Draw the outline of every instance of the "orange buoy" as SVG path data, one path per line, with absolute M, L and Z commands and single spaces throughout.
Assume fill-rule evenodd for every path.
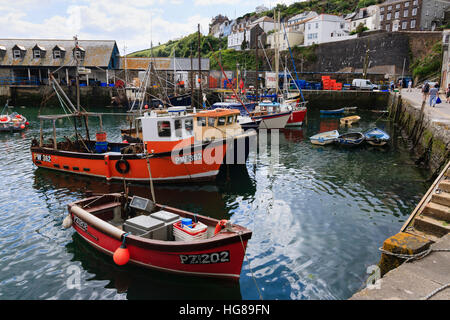
M 123 241 L 120 247 L 116 249 L 115 253 L 114 251 L 113 259 L 116 264 L 120 266 L 123 265 L 127 264 L 130 258 L 130 256 L 128 248 L 127 248 L 125 243 L 126 237 L 129 234 L 125 234 L 124 237 Z
M 146 109 L 148 109 L 148 105 L 147 104 L 143 107 Z
M 215 228 L 214 235 L 215 235 L 221 231 L 226 225 L 226 224 L 228 221 L 224 219 L 223 219 L 221 220 L 217 223 L 217 224 Z

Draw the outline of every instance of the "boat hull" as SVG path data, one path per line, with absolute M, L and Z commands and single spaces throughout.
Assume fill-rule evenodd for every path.
M 128 263 L 161 271 L 182 274 L 197 276 L 239 279 L 245 254 L 247 243 L 251 236 L 251 230 L 238 226 L 233 226 L 233 231 L 224 230 L 211 238 L 192 241 L 167 241 L 150 239 L 130 234 L 126 236 L 125 242 L 131 258 Z M 124 232 L 120 229 L 110 225 L 104 226 L 108 223 L 88 213 L 81 213 L 73 208 L 73 205 L 69 205 L 69 212 L 73 221 L 72 226 L 78 234 L 94 248 L 110 256 L 121 246 Z M 183 213 L 184 211 L 164 206 L 164 210 L 184 216 L 189 216 Z M 216 224 L 215 219 L 197 215 L 197 219 L 205 223 L 209 220 L 213 221 L 207 225 Z
M 31 147 L 32 159 L 35 165 L 42 168 L 102 178 L 109 180 L 123 180 L 141 182 L 149 181 L 150 177 L 146 159 L 144 154 L 121 154 L 116 152 L 112 152 L 96 154 L 75 152 L 36 147 Z M 227 149 L 227 144 L 216 144 L 218 145 L 200 146 L 188 152 L 181 153 L 173 158 L 171 152 L 155 154 L 149 159 L 152 179 L 154 183 L 208 181 L 214 180 L 218 173 Z M 217 158 L 213 157 L 217 154 Z
M 166 183 L 214 181 L 225 161 L 229 164 L 245 164 L 249 153 L 250 138 L 256 137 L 256 132 L 250 131 L 236 137 L 191 146 L 171 152 L 162 152 L 152 154 L 149 160 L 152 181 L 156 183 Z M 39 167 L 54 170 L 102 178 L 109 180 L 123 180 L 139 182 L 147 182 L 151 179 L 145 154 L 122 154 L 118 152 L 94 153 L 74 152 L 34 146 L 31 150 L 33 163 Z M 119 144 L 126 146 L 128 144 Z
M 337 143 L 342 146 L 351 147 L 359 146 L 365 139 L 364 135 L 360 134 L 346 134 L 339 136 L 337 140 Z
M 256 121 L 261 120 L 261 122 L 259 126 L 259 129 L 280 129 L 285 128 L 286 125 L 290 117 L 292 112 L 291 111 L 277 114 L 273 114 L 251 117 Z
M 292 111 L 291 115 L 289 118 L 288 122 L 286 123 L 286 127 L 302 126 L 303 122 L 307 112 L 306 108 L 305 110 L 296 110 Z

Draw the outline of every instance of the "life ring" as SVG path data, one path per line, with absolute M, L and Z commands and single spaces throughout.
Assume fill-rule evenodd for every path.
M 215 228 L 214 235 L 215 235 L 220 232 L 224 227 L 225 229 L 226 223 L 227 225 L 228 220 L 223 219 L 221 220 L 217 223 L 217 224 Z
M 122 174 L 124 174 L 128 173 L 130 169 L 130 165 L 128 161 L 124 159 L 121 159 L 116 162 L 115 167 L 118 172 Z M 122 165 L 122 163 L 125 167 L 123 169 Z

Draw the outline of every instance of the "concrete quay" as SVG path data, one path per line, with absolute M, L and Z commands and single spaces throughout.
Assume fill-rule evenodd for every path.
M 353 295 L 349 300 L 450 300 L 450 233 L 435 243 L 430 246 L 431 252 L 422 259 L 404 263 L 397 268 L 390 271 L 386 274 L 373 285 Z

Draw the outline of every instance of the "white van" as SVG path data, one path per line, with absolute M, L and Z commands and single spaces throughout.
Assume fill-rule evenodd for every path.
M 352 83 L 352 87 L 353 89 L 366 90 L 371 90 L 378 89 L 378 87 L 376 84 L 372 84 L 370 80 L 366 79 L 354 79 Z

